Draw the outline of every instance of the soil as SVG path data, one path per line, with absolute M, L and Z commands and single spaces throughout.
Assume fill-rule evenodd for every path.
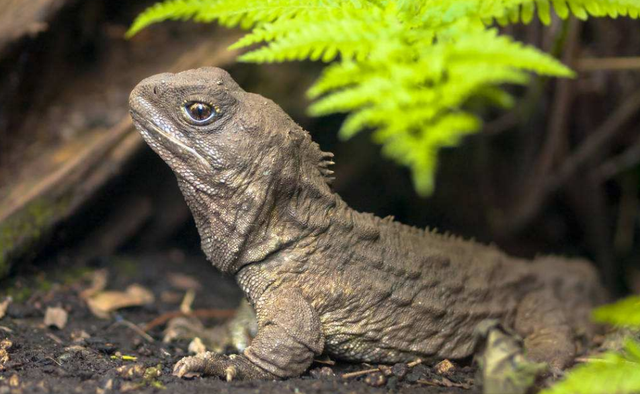
M 162 342 L 164 325 L 160 324 L 150 329 L 146 339 L 140 327 L 161 316 L 179 310 L 185 291 L 185 284 L 197 289 L 192 309 L 234 309 L 242 294 L 232 279 L 220 275 L 201 257 L 187 257 L 174 250 L 160 255 L 102 258 L 87 265 L 72 261 L 57 261 L 0 283 L 0 302 L 10 295 L 13 299 L 0 323 L 0 394 L 19 393 L 88 393 L 130 392 L 141 393 L 159 392 L 219 393 L 378 393 L 387 392 L 410 393 L 479 393 L 479 387 L 474 384 L 475 367 L 471 366 L 458 366 L 445 376 L 436 374 L 433 367 L 420 364 L 413 366 L 397 365 L 392 373 L 387 369 L 388 377 L 380 373 L 366 373 L 356 377 L 344 377 L 343 374 L 377 367 L 365 364 L 315 363 L 303 377 L 281 381 L 225 382 L 215 377 L 196 377 L 192 379 L 180 379 L 171 375 L 173 365 L 187 353 L 188 340 L 166 343 Z M 117 310 L 109 319 L 101 319 L 93 315 L 80 293 L 91 286 L 90 278 L 99 267 L 108 271 L 107 290 L 122 290 L 133 284 L 139 284 L 154 293 L 155 301 L 148 305 Z M 48 307 L 61 307 L 68 312 L 68 323 L 61 329 L 44 326 L 44 315 Z M 2 344 L 8 348 L 8 360 L 2 360 Z M 174 273 L 182 275 L 182 281 L 167 280 Z M 204 320 L 205 325 L 212 325 L 221 321 Z

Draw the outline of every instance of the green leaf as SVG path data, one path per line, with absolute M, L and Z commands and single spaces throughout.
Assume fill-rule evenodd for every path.
M 545 25 L 550 23 L 553 11 L 562 18 L 574 15 L 579 18 L 626 15 L 636 19 L 640 13 L 640 0 L 306 0 L 169 0 L 151 7 L 138 16 L 127 33 L 128 38 L 149 25 L 166 20 L 193 20 L 199 22 L 215 22 L 228 27 L 238 26 L 250 31 L 231 47 L 252 49 L 240 56 L 241 61 L 262 63 L 301 60 L 331 62 L 308 92 L 308 96 L 316 100 L 309 109 L 310 114 L 318 116 L 341 112 L 349 114 L 340 131 L 341 138 L 348 138 L 364 130 L 372 130 L 374 140 L 383 146 L 383 153 L 397 162 L 410 168 L 418 192 L 426 196 L 433 190 L 438 153 L 441 149 L 456 146 L 464 136 L 479 130 L 482 121 L 468 109 L 474 98 L 484 98 L 487 105 L 511 106 L 513 99 L 500 88 L 505 84 L 526 84 L 531 73 L 560 77 L 573 77 L 574 73 L 556 59 L 534 47 L 523 44 L 506 35 L 501 35 L 489 25 L 496 20 L 502 24 L 530 22 L 536 14 Z
M 633 327 L 640 328 L 640 296 L 631 296 L 612 304 L 603 306 L 598 308 L 593 311 L 593 319 L 598 322 L 611 324 L 616 326 Z
M 629 341 L 626 345 L 625 354 L 620 354 L 613 352 L 606 353 L 600 358 L 581 365 L 570 371 L 565 379 L 549 389 L 544 390 L 539 394 L 630 394 L 640 392 L 640 346 L 637 342 Z

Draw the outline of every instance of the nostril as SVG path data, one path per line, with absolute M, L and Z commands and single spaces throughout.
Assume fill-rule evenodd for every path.
M 157 88 L 155 85 L 153 88 L 153 93 L 157 95 Z

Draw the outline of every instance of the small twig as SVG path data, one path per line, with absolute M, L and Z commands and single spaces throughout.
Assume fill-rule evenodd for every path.
M 520 122 L 520 117 L 518 113 L 518 108 L 514 109 L 514 110 L 507 112 L 503 115 L 492 121 L 485 124 L 483 128 L 483 133 L 487 135 L 495 135 L 500 134 L 505 131 L 513 128 L 517 126 Z
M 379 372 L 381 372 L 380 368 L 372 368 L 370 369 L 369 369 L 358 371 L 343 374 L 342 377 L 344 379 L 366 375 L 370 373 Z M 422 363 L 424 361 L 421 359 L 417 359 L 413 361 L 406 364 L 409 368 L 412 368 Z
M 55 335 L 51 333 L 48 333 L 45 335 L 55 342 L 60 345 L 64 344 L 63 343 L 63 342 L 60 338 Z
M 636 366 L 640 365 L 640 364 L 634 361 L 626 360 L 625 359 L 612 361 L 607 359 L 599 358 L 606 353 L 598 353 L 588 357 L 579 357 L 575 359 L 575 362 L 586 363 L 598 363 L 611 364 L 620 362 L 631 365 Z
M 146 340 L 150 342 L 154 342 L 154 338 L 152 337 L 135 324 L 127 320 L 122 319 L 114 323 L 112 327 L 120 324 L 124 325 L 128 327 L 134 331 Z
M 195 290 L 193 289 L 188 289 L 180 305 L 180 311 L 183 313 L 187 314 L 191 312 L 191 307 L 195 298 Z
M 598 167 L 595 171 L 593 175 L 596 180 L 600 182 L 604 182 L 625 171 L 637 165 L 640 161 L 640 137 L 639 139 L 624 151 L 618 155 L 611 158 Z
M 639 186 L 636 174 L 625 174 L 620 180 L 620 193 L 617 218 L 613 240 L 614 247 L 619 256 L 626 255 L 632 250 L 636 231 L 636 224 L 638 215 L 639 205 L 637 197 Z
M 334 360 L 332 360 L 327 357 L 326 359 L 314 359 L 313 361 L 316 363 L 320 364 L 333 366 L 336 364 Z
M 534 175 L 537 175 L 541 179 L 545 177 L 549 172 L 562 149 L 566 147 L 567 133 L 568 129 L 567 125 L 569 108 L 573 97 L 573 81 L 566 79 L 562 79 L 557 82 L 556 90 L 551 107 L 551 118 L 548 127 L 547 139 L 542 148 Z M 571 66 L 573 64 L 573 60 L 579 40 L 580 30 L 580 26 L 577 21 L 571 19 L 566 22 L 566 38 L 564 52 L 562 61 Z
M 198 310 L 194 310 L 189 313 L 185 313 L 181 311 L 175 311 L 166 313 L 155 318 L 149 322 L 144 326 L 143 330 L 147 332 L 156 327 L 164 324 L 170 320 L 177 317 L 190 317 L 213 318 L 229 318 L 235 316 L 236 312 L 234 309 L 202 309 Z
M 413 367 L 418 365 L 422 363 L 424 361 L 421 359 L 417 359 L 411 362 L 407 363 L 407 365 L 409 368 L 413 368 Z
M 640 90 L 633 95 L 622 105 L 594 132 L 581 144 L 571 156 L 567 158 L 556 175 L 549 181 L 548 189 L 555 191 L 580 169 L 593 155 L 607 145 L 614 136 L 621 130 L 623 125 L 633 116 L 637 114 L 640 109 Z
M 561 153 L 567 148 L 568 140 L 567 133 L 568 129 L 567 125 L 569 109 L 572 102 L 574 85 L 573 81 L 566 79 L 562 79 L 557 82 L 552 104 L 550 105 L 551 113 L 547 132 L 538 157 L 531 170 L 531 175 L 521 187 L 519 202 L 512 213 L 503 219 L 501 225 L 511 231 L 520 229 L 535 215 L 547 196 L 544 186 L 548 176 Z M 581 25 L 575 20 L 571 19 L 564 22 L 562 35 L 557 43 L 557 51 L 563 53 L 562 62 L 572 67 L 579 40 Z
M 447 387 L 451 388 L 452 387 L 456 388 L 469 389 L 471 388 L 471 385 L 466 383 L 456 383 L 444 377 L 443 376 L 441 381 L 436 380 L 430 381 L 420 379 L 416 381 L 418 383 L 427 385 L 432 386 L 443 387 Z
M 573 360 L 577 363 L 581 363 L 596 362 L 601 361 L 603 360 L 598 358 L 592 357 L 578 357 Z
M 635 70 L 640 70 L 640 57 L 616 57 L 614 58 L 585 58 L 577 60 L 575 68 L 580 72 L 587 72 L 607 70 L 608 71 Z
M 342 374 L 342 378 L 345 379 L 361 376 L 376 372 L 378 372 L 381 370 L 378 368 L 373 368 L 371 369 L 370 369 L 358 371 Z
M 549 196 L 558 190 L 587 163 L 594 154 L 606 147 L 615 136 L 622 130 L 622 126 L 633 116 L 640 112 L 640 90 L 630 97 L 620 106 L 592 133 L 578 147 L 562 164 L 557 172 L 536 188 L 531 190 L 530 198 L 520 206 L 517 212 L 512 213 L 507 220 L 507 226 L 513 231 L 523 227 L 532 218 Z

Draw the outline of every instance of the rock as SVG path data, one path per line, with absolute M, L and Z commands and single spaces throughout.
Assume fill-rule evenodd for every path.
M 370 386 L 375 387 L 380 387 L 385 385 L 387 381 L 386 377 L 381 373 L 379 372 L 375 372 L 366 376 L 364 380 L 364 382 Z
M 448 375 L 452 373 L 456 368 L 455 364 L 453 364 L 450 360 L 446 359 L 435 365 L 434 370 L 437 374 L 442 375 Z
M 393 375 L 393 371 L 391 367 L 386 365 L 379 365 L 378 368 L 382 374 L 386 377 L 392 376 Z
M 317 368 L 310 370 L 310 374 L 313 378 L 318 379 L 322 379 L 333 378 L 336 376 L 334 372 L 331 368 L 324 366 L 325 367 Z
M 395 376 L 400 380 L 401 380 L 406 376 L 409 371 L 409 367 L 406 364 L 402 363 L 397 363 L 392 367 L 392 371 Z

